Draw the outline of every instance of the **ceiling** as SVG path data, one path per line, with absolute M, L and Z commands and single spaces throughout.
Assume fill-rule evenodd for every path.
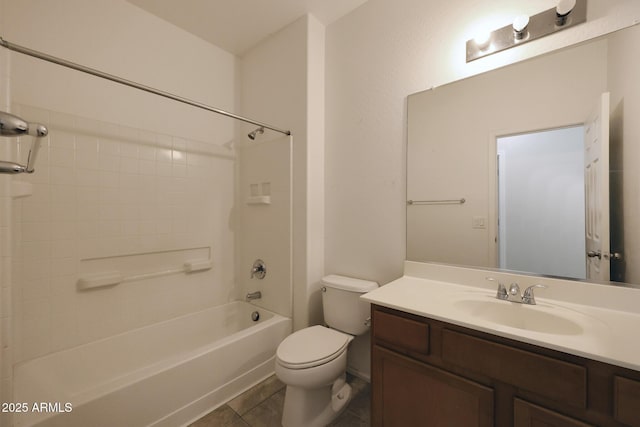
M 307 13 L 312 14 L 326 26 L 366 2 L 368 0 L 179 0 L 127 0 L 131 3 L 219 47 L 239 56 L 259 42 Z

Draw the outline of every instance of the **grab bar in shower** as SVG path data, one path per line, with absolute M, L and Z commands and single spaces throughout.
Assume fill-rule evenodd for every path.
M 82 277 L 77 281 L 77 290 L 85 290 L 103 287 L 115 286 L 121 283 L 129 282 L 159 277 L 172 274 L 189 273 L 208 270 L 212 268 L 211 260 L 207 259 L 198 259 L 185 262 L 182 268 L 171 269 L 155 272 L 136 274 L 137 275 L 124 276 L 118 271 L 112 271 L 93 274 Z
M 30 123 L 15 115 L 0 111 L 0 136 L 13 137 L 18 136 L 29 135 L 33 136 L 32 144 L 28 154 L 27 164 L 23 165 L 16 163 L 4 161 L 0 161 L 0 173 L 9 174 L 30 173 L 34 173 L 34 166 L 41 142 L 40 138 L 44 137 L 48 135 L 48 129 L 44 125 L 36 123 Z

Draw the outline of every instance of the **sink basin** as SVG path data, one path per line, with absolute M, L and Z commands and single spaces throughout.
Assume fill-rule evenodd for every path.
M 467 299 L 454 302 L 454 306 L 469 315 L 497 324 L 524 330 L 549 334 L 562 335 L 579 335 L 584 331 L 580 324 L 569 318 L 576 313 L 566 312 L 560 308 L 537 305 L 528 305 L 499 300 L 491 298 L 485 299 Z

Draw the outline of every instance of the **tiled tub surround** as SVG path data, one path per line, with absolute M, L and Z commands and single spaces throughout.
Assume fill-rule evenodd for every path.
M 227 128 L 214 133 L 210 142 L 193 141 L 23 105 L 14 105 L 13 111 L 50 128 L 36 162 L 34 174 L 14 177 L 8 191 L 21 196 L 9 198 L 11 240 L 7 250 L 13 256 L 9 306 L 14 340 L 8 360 L 3 365 L 12 383 L 2 384 L 14 401 L 71 402 L 74 412 L 44 419 L 33 414 L 12 417 L 14 425 L 179 425 L 191 421 L 273 373 L 275 348 L 292 329 L 290 317 L 291 310 L 290 249 L 291 229 L 290 138 L 261 141 L 250 144 L 228 140 Z M 271 274 L 257 285 L 239 263 L 259 255 L 267 261 Z M 260 182 L 270 193 L 270 205 L 257 207 L 245 203 L 249 183 Z M 81 284 L 101 275 L 125 278 L 117 284 L 84 290 Z M 264 298 L 252 304 L 237 301 L 260 284 Z M 241 326 L 236 321 L 240 315 L 246 322 L 254 309 L 262 312 L 261 323 Z M 30 140 L 19 141 L 14 160 L 23 161 Z M 192 261 L 212 266 L 201 271 L 179 272 Z M 257 229 L 270 231 L 254 236 L 251 230 Z
M 180 317 L 22 363 L 16 367 L 14 397 L 21 402 L 69 402 L 73 404 L 72 412 L 59 414 L 29 413 L 14 417 L 16 426 L 136 426 L 172 426 L 183 425 L 222 404 L 273 373 L 274 357 L 277 346 L 291 331 L 291 320 L 259 308 L 260 319 L 254 323 L 251 314 L 257 307 L 244 302 L 233 302 L 228 304 Z
M 235 251 L 233 223 L 230 219 L 234 201 L 235 153 L 217 141 L 196 142 L 17 104 L 13 111 L 49 126 L 50 132 L 39 153 L 35 174 L 13 178 L 33 185 L 31 196 L 13 200 L 13 274 L 14 364 L 237 299 L 233 268 Z M 76 282 L 84 275 L 116 270 L 127 276 L 171 269 L 194 258 L 211 257 L 212 270 L 188 275 L 172 275 L 84 292 L 77 291 Z

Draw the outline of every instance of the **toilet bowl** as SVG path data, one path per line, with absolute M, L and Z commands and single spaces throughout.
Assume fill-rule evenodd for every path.
M 349 343 L 357 336 L 368 331 L 369 304 L 360 300 L 359 296 L 378 287 L 377 283 L 363 280 L 333 275 L 323 277 L 323 312 L 328 326 L 316 325 L 297 331 L 283 340 L 277 349 L 275 371 L 278 378 L 287 385 L 286 390 L 282 423 L 283 427 L 321 427 L 327 425 L 345 409 L 351 398 L 351 387 L 346 381 L 347 352 Z

